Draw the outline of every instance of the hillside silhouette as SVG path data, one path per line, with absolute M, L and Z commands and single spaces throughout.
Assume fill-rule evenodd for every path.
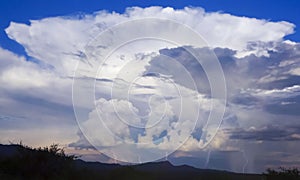
M 198 169 L 186 165 L 178 166 L 174 166 L 168 162 L 157 162 L 126 166 L 115 164 L 107 164 L 96 162 L 86 162 L 73 155 L 67 155 L 58 145 L 54 144 L 48 147 L 40 148 L 32 148 L 19 144 L 14 144 L 10 145 L 0 145 L 0 180 L 11 179 L 69 179 L 128 179 L 132 180 L 137 179 L 150 180 L 155 179 L 159 180 L 174 179 L 190 179 L 205 180 L 209 179 L 232 180 L 259 180 L 274 177 L 276 171 L 272 172 L 274 176 L 269 176 L 270 174 L 259 175 L 251 174 L 242 174 L 223 171 Z

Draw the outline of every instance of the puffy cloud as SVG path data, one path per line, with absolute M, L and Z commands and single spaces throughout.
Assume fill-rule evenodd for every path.
M 96 109 L 89 113 L 89 119 L 85 120 L 83 118 L 81 129 L 93 145 L 103 152 L 109 155 L 118 154 L 119 160 L 133 162 L 137 161 L 136 156 L 139 153 L 141 160 L 150 161 L 149 157 L 158 159 L 164 156 L 166 152 L 171 152 L 175 150 L 187 140 L 199 120 L 198 126 L 204 126 L 209 109 L 210 100 L 204 96 L 197 93 L 197 92 L 175 83 L 171 80 L 166 79 L 153 74 L 146 73 L 133 83 L 129 93 L 130 100 L 127 99 L 127 92 L 117 93 L 117 97 L 113 96 L 112 99 L 106 100 L 102 98 L 96 101 L 97 104 Z M 157 150 L 152 150 L 152 155 L 148 156 L 146 149 L 151 149 L 154 148 Z M 117 84 L 114 88 L 118 91 L 125 91 Z M 75 144 L 71 146 L 82 146 L 82 140 Z M 192 148 L 198 147 L 198 141 Z M 126 78 L 126 76 L 120 76 L 119 78 Z M 106 147 L 114 147 L 111 149 L 106 149 Z M 128 144 L 133 142 L 137 144 Z M 127 146 L 131 147 L 129 151 Z M 198 118 L 199 111 L 201 112 Z

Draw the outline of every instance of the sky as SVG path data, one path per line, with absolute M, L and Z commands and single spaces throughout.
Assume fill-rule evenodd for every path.
M 20 142 L 33 146 L 46 146 L 56 142 L 67 148 L 68 153 L 81 154 L 83 159 L 93 161 L 127 163 L 139 163 L 166 159 L 175 165 L 186 164 L 196 167 L 226 170 L 237 172 L 262 173 L 267 167 L 292 166 L 300 166 L 300 121 L 300 51 L 299 14 L 300 2 L 296 0 L 285 1 L 231 0 L 221 2 L 216 0 L 192 1 L 110 1 L 84 2 L 79 0 L 67 1 L 54 0 L 50 2 L 30 0 L 26 1 L 12 0 L 0 2 L 0 143 Z

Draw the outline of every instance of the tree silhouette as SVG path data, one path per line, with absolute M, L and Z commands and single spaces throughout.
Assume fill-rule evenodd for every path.
M 80 175 L 77 170 L 74 166 L 74 160 L 78 158 L 73 155 L 66 155 L 63 148 L 59 148 L 59 144 L 53 144 L 48 147 L 40 148 L 32 148 L 24 145 L 21 143 L 16 145 L 11 145 L 16 147 L 16 151 L 13 155 L 6 157 L 0 157 L 0 179 L 12 179 L 69 179 L 73 177 L 76 179 Z
M 268 168 L 264 174 L 266 176 L 267 180 L 275 180 L 279 179 L 294 180 L 300 180 L 300 170 L 296 168 L 297 167 L 291 168 L 279 167 L 277 170 L 269 168 Z

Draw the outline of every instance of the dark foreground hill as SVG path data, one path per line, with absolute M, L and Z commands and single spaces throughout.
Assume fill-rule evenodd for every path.
M 93 179 L 142 179 L 156 179 L 160 180 L 177 179 L 201 180 L 203 179 L 207 180 L 211 179 L 246 180 L 258 180 L 265 179 L 264 175 L 241 174 L 223 171 L 211 170 L 203 170 L 184 165 L 182 166 L 174 166 L 168 162 L 160 162 L 148 163 L 137 165 L 127 166 L 123 166 L 115 164 L 107 164 L 96 162 L 87 162 L 77 159 L 73 156 L 66 155 L 62 149 L 59 149 L 57 145 L 53 145 L 45 148 L 34 149 L 20 145 L 0 145 L 0 179 L 70 179 L 86 179 L 84 180 Z

